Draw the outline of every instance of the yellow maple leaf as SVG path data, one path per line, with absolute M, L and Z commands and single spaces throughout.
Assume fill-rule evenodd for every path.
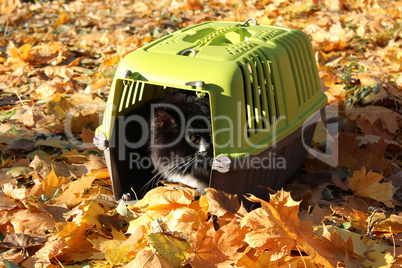
M 184 260 L 186 259 L 190 245 L 188 240 L 188 236 L 182 233 L 178 232 L 159 232 L 148 235 L 148 241 L 151 247 L 157 251 L 159 255 L 169 262 L 173 267 L 179 267 Z
M 374 172 L 370 171 L 366 174 L 366 169 L 364 166 L 362 169 L 353 173 L 353 177 L 348 179 L 350 185 L 352 189 L 356 196 L 372 198 L 373 199 L 382 202 L 389 207 L 394 207 L 393 201 L 392 197 L 396 190 L 396 188 L 392 186 L 392 182 L 384 183 L 379 182 L 384 178 L 381 174 Z
M 106 249 L 105 253 L 105 257 L 108 262 L 114 267 L 121 264 L 126 262 L 129 261 L 128 257 L 127 257 L 129 250 L 131 246 L 129 245 L 125 245 L 127 246 L 121 246 L 117 248 L 113 248 L 111 247 Z

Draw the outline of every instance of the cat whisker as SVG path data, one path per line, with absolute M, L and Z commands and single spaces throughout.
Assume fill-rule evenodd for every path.
M 195 158 L 193 157 L 189 159 L 181 162 L 170 170 L 172 172 L 168 172 L 170 173 L 169 176 L 173 176 L 172 177 L 176 175 L 184 168 L 185 170 L 194 162 Z M 184 171 L 181 173 L 184 174 Z
M 141 189 L 141 192 L 145 187 L 145 191 L 147 191 L 150 186 L 152 187 L 156 186 L 156 184 L 162 177 L 162 176 L 166 177 L 171 176 L 178 174 L 183 167 L 185 167 L 185 171 L 190 165 L 195 162 L 196 158 L 195 156 L 191 155 L 190 155 L 178 160 L 174 161 L 157 172 Z
M 195 156 L 191 161 L 191 163 L 190 161 L 182 172 L 183 176 L 187 170 L 191 165 L 193 169 L 194 165 L 194 164 L 197 160 L 197 159 Z

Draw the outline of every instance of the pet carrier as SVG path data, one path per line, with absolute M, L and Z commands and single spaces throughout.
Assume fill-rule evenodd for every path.
M 311 43 L 307 35 L 298 30 L 257 24 L 254 18 L 243 23 L 227 22 L 207 22 L 183 29 L 154 41 L 129 54 L 119 63 L 111 88 L 102 124 L 98 127 L 93 143 L 104 152 L 112 182 L 115 201 L 134 194 L 140 199 L 149 188 L 145 187 L 154 173 L 147 146 L 148 131 L 144 126 L 148 125 L 149 105 L 163 95 L 166 88 L 175 88 L 209 99 L 211 118 L 214 159 L 211 172 L 209 186 L 231 193 L 240 194 L 250 193 L 262 197 L 267 194 L 267 190 L 259 186 L 264 186 L 277 189 L 293 176 L 304 163 L 307 152 L 303 144 L 310 144 L 315 128 L 315 124 L 303 127 L 310 116 L 323 108 L 326 103 L 326 97 L 321 91 L 320 81 Z

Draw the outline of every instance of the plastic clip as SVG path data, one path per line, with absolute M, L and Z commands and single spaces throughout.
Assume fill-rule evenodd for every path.
M 178 55 L 182 56 L 188 53 L 193 52 L 194 53 L 193 57 L 195 57 L 197 53 L 198 52 L 194 49 L 187 49 L 183 51 Z
M 247 26 L 247 24 L 251 21 L 253 21 L 255 24 L 256 26 L 258 24 L 256 18 L 250 18 L 246 20 L 241 26 Z

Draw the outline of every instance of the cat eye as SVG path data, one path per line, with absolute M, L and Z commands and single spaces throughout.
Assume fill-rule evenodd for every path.
M 197 134 L 191 133 L 193 134 L 186 135 L 186 137 L 185 137 L 187 141 L 187 142 L 194 143 L 199 137 L 199 135 Z

